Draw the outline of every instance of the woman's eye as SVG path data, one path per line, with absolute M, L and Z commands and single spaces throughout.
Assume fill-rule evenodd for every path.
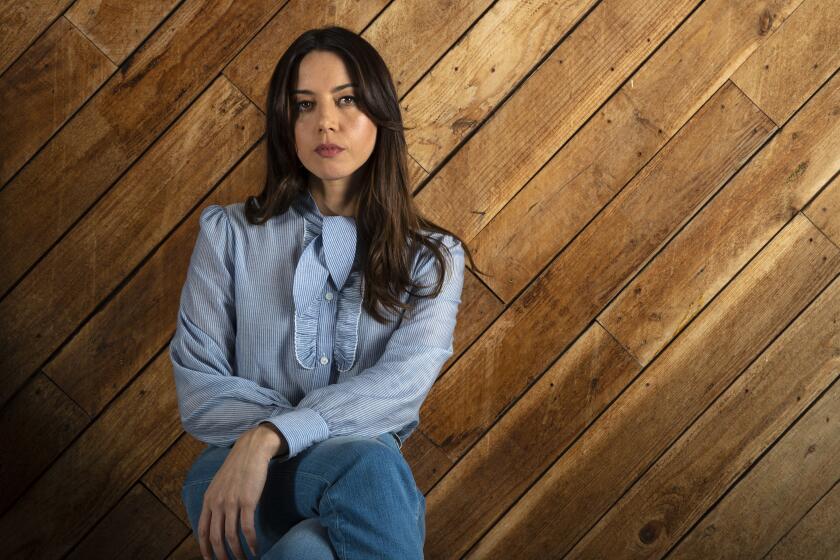
M 313 103 L 310 101 L 300 101 L 295 103 L 295 107 L 300 111 L 302 110 L 305 112 L 309 111 L 308 110 L 303 108 L 302 105 L 308 103 Z M 340 101 L 346 99 L 351 99 L 354 105 L 356 100 L 355 97 L 351 95 L 346 95 L 348 96 L 343 96 L 338 100 Z

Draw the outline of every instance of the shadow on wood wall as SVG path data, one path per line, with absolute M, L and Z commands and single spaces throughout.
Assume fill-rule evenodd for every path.
M 834 558 L 840 547 L 840 384 L 840 75 L 840 6 L 835 0 L 706 0 L 362 1 L 62 1 L 10 4 L 0 17 L 0 269 L 1 541 L 10 558 L 194 558 L 200 555 L 179 496 L 184 474 L 204 445 L 182 431 L 167 347 L 175 327 L 179 295 L 204 206 L 239 202 L 263 188 L 265 96 L 271 70 L 284 49 L 305 29 L 335 24 L 357 31 L 378 49 L 393 73 L 406 123 L 414 196 L 426 215 L 466 239 L 487 279 L 468 271 L 452 356 L 422 408 L 420 427 L 402 449 L 427 500 L 427 558 Z

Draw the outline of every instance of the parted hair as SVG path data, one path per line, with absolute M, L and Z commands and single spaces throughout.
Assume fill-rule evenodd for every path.
M 358 199 L 355 221 L 365 284 L 363 307 L 377 322 L 384 323 L 387 319 L 376 306 L 399 315 L 400 310 L 412 310 L 411 297 L 406 304 L 399 299 L 404 292 L 415 297 L 435 297 L 441 292 L 448 264 L 443 252 L 450 250 L 435 233 L 448 235 L 463 246 L 472 269 L 482 273 L 474 264 L 471 251 L 459 236 L 422 216 L 412 196 L 407 167 L 407 150 L 399 101 L 391 75 L 384 61 L 372 45 L 359 35 L 345 28 L 333 26 L 305 31 L 292 43 L 278 61 L 271 77 L 266 103 L 267 135 L 267 173 L 264 188 L 259 195 L 246 198 L 245 212 L 248 222 L 255 225 L 263 224 L 272 217 L 286 212 L 296 198 L 306 194 L 309 182 L 308 172 L 296 154 L 294 128 L 298 112 L 290 92 L 295 88 L 301 59 L 308 53 L 315 50 L 333 52 L 342 59 L 352 80 L 356 85 L 356 104 L 378 128 L 373 153 L 359 171 L 359 180 L 349 196 Z M 426 249 L 436 261 L 437 280 L 431 286 L 413 282 L 411 267 L 417 252 Z M 417 292 L 428 288 L 433 288 L 429 293 Z

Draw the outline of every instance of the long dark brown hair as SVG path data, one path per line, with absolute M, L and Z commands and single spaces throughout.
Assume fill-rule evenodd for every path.
M 293 42 L 279 60 L 271 78 L 267 99 L 267 178 L 261 195 L 248 197 L 245 206 L 246 219 L 252 224 L 262 224 L 274 216 L 284 213 L 295 199 L 307 192 L 309 172 L 298 159 L 295 146 L 294 129 L 297 110 L 290 93 L 297 79 L 299 64 L 305 55 L 314 50 L 334 52 L 342 59 L 353 82 L 358 84 L 355 95 L 358 108 L 378 127 L 375 146 L 370 157 L 358 172 L 357 207 L 355 219 L 359 244 L 364 250 L 361 255 L 365 284 L 363 307 L 377 321 L 383 324 L 387 320 L 376 308 L 377 301 L 384 309 L 398 313 L 400 309 L 410 310 L 414 305 L 401 302 L 400 295 L 405 291 L 416 297 L 436 297 L 441 291 L 447 266 L 441 247 L 450 254 L 448 246 L 424 232 L 435 232 L 450 236 L 462 244 L 472 269 L 476 270 L 470 250 L 457 235 L 423 217 L 416 206 L 410 189 L 407 167 L 407 152 L 399 101 L 389 70 L 378 52 L 362 37 L 348 29 L 333 26 L 306 31 Z M 414 288 L 432 288 L 413 281 L 410 270 L 415 254 L 425 246 L 436 260 L 437 280 L 429 294 L 416 293 Z

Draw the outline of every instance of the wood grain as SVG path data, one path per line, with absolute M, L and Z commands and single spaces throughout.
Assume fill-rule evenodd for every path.
M 725 391 L 601 519 L 570 552 L 567 558 L 622 557 L 648 558 L 665 553 L 759 456 L 831 385 L 840 377 L 840 329 L 832 328 L 840 319 L 840 277 L 838 277 L 796 319 Z M 840 467 L 834 473 L 840 478 Z
M 0 403 L 4 402 L 25 379 L 132 270 L 206 193 L 262 134 L 264 124 L 257 109 L 224 78 L 219 78 L 207 92 L 129 172 L 95 206 L 0 304 L 0 314 L 4 319 L 0 343 L 6 350 L 0 359 L 0 370 L 11 372 L 0 387 Z M 165 205 L 167 211 L 162 213 L 157 205 Z M 56 277 L 65 279 L 57 286 Z
M 179 2 L 178 0 L 104 0 L 76 0 L 64 16 L 88 38 L 94 43 L 101 52 L 117 65 L 121 64 L 143 41 L 148 35 L 170 15 Z
M 835 175 L 834 179 L 811 202 L 802 212 L 833 241 L 836 245 L 840 246 L 840 202 L 840 175 Z M 832 110 L 838 111 L 836 107 Z
M 276 60 L 303 30 L 337 24 L 358 33 L 381 53 L 391 73 L 407 128 L 409 186 L 423 215 L 463 236 L 484 275 L 468 266 L 451 356 L 421 409 L 421 423 L 401 449 L 427 499 L 425 558 L 832 558 L 836 551 L 840 304 L 840 48 L 840 6 L 829 0 L 604 0 L 464 1 L 246 0 L 11 2 L 0 16 L 0 303 L 0 537 L 10 558 L 144 557 L 194 560 L 201 555 L 180 497 L 185 474 L 205 445 L 182 431 L 167 348 L 175 326 L 179 293 L 204 207 L 239 202 L 263 189 L 265 166 L 266 89 Z
M 186 2 L 139 50 L 135 51 L 89 102 L 75 115 L 0 193 L 0 258 L 5 264 L 0 270 L 0 294 L 5 294 L 21 277 L 112 185 L 213 80 L 221 69 L 279 7 L 278 2 L 269 0 L 248 0 L 235 2 Z M 25 205 L 27 212 L 16 211 Z
M 634 359 L 596 322 L 530 389 L 446 475 L 427 496 L 427 531 L 441 537 L 427 543 L 427 551 L 432 557 L 461 556 L 538 478 L 635 377 L 640 368 Z
M 777 124 L 783 123 L 833 74 L 840 62 L 840 36 L 837 32 L 836 10 L 837 6 L 835 0 L 811 0 L 803 3 L 765 43 L 732 74 L 731 80 L 765 112 Z
M 836 503 L 837 483 L 840 478 L 836 458 L 840 452 L 840 443 L 837 437 L 840 419 L 840 388 L 835 380 L 832 387 L 800 418 L 719 503 L 715 505 L 666 558 L 676 560 L 686 560 L 700 557 L 723 558 L 737 556 L 759 558 L 830 558 L 837 548 L 830 545 L 837 540 L 836 523 L 820 530 L 818 518 L 811 515 L 836 519 L 839 511 L 831 506 Z M 811 538 L 805 538 L 802 531 L 813 530 Z
M 182 433 L 175 390 L 168 356 L 162 351 L 127 390 L 120 394 L 104 413 L 64 452 L 0 521 L 0 537 L 8 549 L 16 554 L 39 558 L 61 557 L 71 549 L 87 531 L 95 526 L 136 482 L 147 469 Z
M 0 78 L 0 137 L 4 138 L 0 146 L 0 185 L 4 185 L 99 87 L 118 68 L 104 54 L 64 17 L 59 17 L 46 31 Z
M 609 408 L 472 549 L 467 558 L 510 557 L 535 557 L 541 554 L 565 555 L 679 436 L 721 394 L 764 349 L 840 272 L 840 250 L 828 241 L 805 217 L 799 214 L 666 349 Z
M 66 558 L 70 560 L 83 560 L 93 558 L 119 557 L 130 558 L 164 558 L 190 531 L 185 531 L 184 525 L 140 483 L 134 486 Z
M 603 307 L 623 286 L 716 191 L 767 137 L 773 128 L 773 124 L 732 85 L 721 89 L 650 163 L 599 215 L 501 316 L 437 384 L 423 406 L 429 417 L 424 431 L 453 457 L 460 456 L 488 429 L 502 411 L 526 389 L 561 354 Z M 716 130 L 716 143 L 705 141 Z M 691 175 L 683 176 L 688 167 Z
M 840 150 L 840 119 L 824 119 L 825 113 L 840 105 L 840 76 L 834 76 L 796 115 L 729 183 L 685 229 L 611 303 L 598 318 L 643 364 L 647 364 L 715 295 L 819 190 L 837 170 Z
M 741 62 L 757 50 L 802 0 L 768 3 L 713 1 L 701 4 L 675 32 L 566 143 L 556 142 L 560 149 L 516 195 L 474 238 L 480 265 L 497 276 L 489 281 L 491 288 L 505 301 L 510 301 L 568 244 L 623 186 L 637 174 L 711 96 L 715 94 Z M 571 74 L 558 83 L 582 81 L 583 76 Z M 523 222 L 530 224 L 528 229 L 512 226 Z M 675 176 L 675 183 L 686 179 Z M 670 95 L 674 91 L 681 91 L 679 96 Z
M 36 2 L 6 2 L 0 15 L 0 36 L 4 37 L 0 45 L 0 73 L 5 72 L 10 65 L 31 45 L 43 31 L 49 27 L 72 2 L 72 0 L 40 0 Z

